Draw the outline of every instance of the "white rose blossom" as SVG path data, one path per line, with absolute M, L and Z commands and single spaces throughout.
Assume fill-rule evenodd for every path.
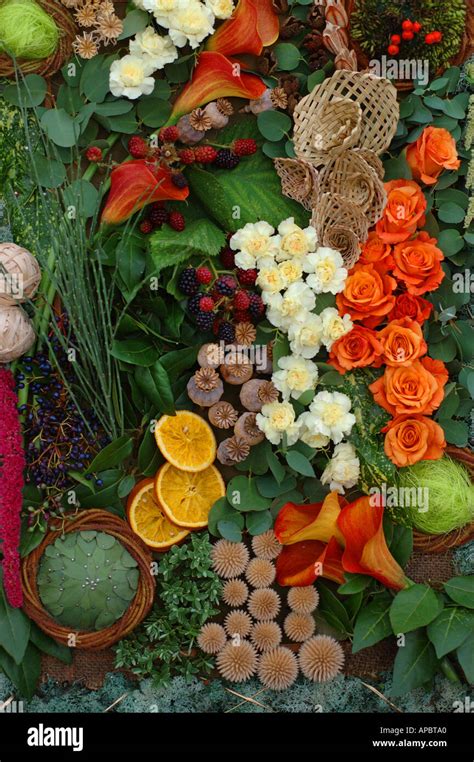
M 288 445 L 292 445 L 298 440 L 299 434 L 299 425 L 295 420 L 295 412 L 291 404 L 285 401 L 283 402 L 276 401 L 263 406 L 261 412 L 256 415 L 256 422 L 258 427 L 272 444 L 277 445 L 281 442 L 284 434 L 286 434 L 286 440 Z
M 216 18 L 224 20 L 230 17 L 234 10 L 234 3 L 230 0 L 205 0 L 207 5 L 211 10 L 214 14 Z
M 286 260 L 278 264 L 278 269 L 286 287 L 290 286 L 293 283 L 302 279 L 303 269 L 300 261 L 295 259 L 291 260 Z
M 289 326 L 288 333 L 288 338 L 290 342 L 290 348 L 293 353 L 308 359 L 315 357 L 319 352 L 321 345 L 323 333 L 323 327 L 321 317 L 317 315 L 309 312 L 302 315 L 299 321 L 295 321 Z
M 168 14 L 177 9 L 179 0 L 134 0 L 135 5 L 154 14 L 157 20 L 159 18 L 165 18 Z
M 301 280 L 290 285 L 283 294 L 278 294 L 270 295 L 267 302 L 268 307 L 267 312 L 267 319 L 275 326 L 288 331 L 294 321 L 300 322 L 306 317 L 307 313 L 314 309 L 316 302 L 316 298 L 313 292 L 308 285 Z
M 141 56 L 153 66 L 154 70 L 162 69 L 165 65 L 173 62 L 178 57 L 178 53 L 177 49 L 168 35 L 162 36 L 156 33 L 153 27 L 147 27 L 146 29 L 136 34 L 135 38 L 129 42 L 130 52 L 132 55 Z
M 317 294 L 324 293 L 328 293 L 337 294 L 343 290 L 348 273 L 347 269 L 343 265 L 343 260 L 339 251 L 326 247 L 319 247 L 316 252 L 311 252 L 305 257 L 303 267 L 304 271 L 309 274 L 306 281 Z
M 353 329 L 353 324 L 348 313 L 341 317 L 337 309 L 336 308 L 328 307 L 322 311 L 320 316 L 322 321 L 322 342 L 328 351 L 331 349 L 333 343 Z
M 256 282 L 264 294 L 262 295 L 279 293 L 287 285 L 278 267 L 273 262 L 271 265 L 260 268 Z
M 303 257 L 315 250 L 317 243 L 317 237 L 316 230 L 310 226 L 304 229 L 295 224 L 293 216 L 279 224 L 278 231 L 278 235 L 274 236 L 279 250 L 277 256 L 278 261 L 299 257 Z
M 336 446 L 331 459 L 320 478 L 322 484 L 329 484 L 331 491 L 336 491 L 342 494 L 348 489 L 356 485 L 360 475 L 360 462 L 356 454 L 354 446 L 350 443 L 343 442 Z
M 152 93 L 155 85 L 155 81 L 151 74 L 155 71 L 153 66 L 144 56 L 126 55 L 121 59 L 115 61 L 111 64 L 109 84 L 111 93 L 118 98 L 124 96 L 130 99 L 136 99 L 143 95 L 148 95 Z
M 329 437 L 336 444 L 342 441 L 343 437 L 349 435 L 356 420 L 354 415 L 350 412 L 351 408 L 351 399 L 346 395 L 339 392 L 320 391 L 315 397 L 309 408 L 308 415 L 311 425 L 305 420 L 307 426 L 315 431 Z
M 300 440 L 314 449 L 319 449 L 327 447 L 330 442 L 330 437 L 320 433 L 315 424 L 314 418 L 310 412 L 306 411 L 298 417 L 297 422 L 300 427 Z
M 318 369 L 315 363 L 302 357 L 289 355 L 291 356 L 281 357 L 278 361 L 278 370 L 272 374 L 272 380 L 275 386 L 281 393 L 284 399 L 292 398 L 297 399 L 306 391 L 314 390 L 316 386 L 318 378 Z
M 202 41 L 213 32 L 215 18 L 211 9 L 197 0 L 178 0 L 177 7 L 166 15 L 163 19 L 159 16 L 156 17 L 159 24 L 168 29 L 170 37 L 177 47 L 184 47 L 188 42 L 192 49 L 197 48 Z
M 277 248 L 274 239 L 274 228 L 265 221 L 260 221 L 256 223 L 248 223 L 231 237 L 230 242 L 230 247 L 236 252 L 235 261 L 237 267 L 245 270 L 254 268 L 258 265 L 262 267 L 268 265 L 273 261 Z

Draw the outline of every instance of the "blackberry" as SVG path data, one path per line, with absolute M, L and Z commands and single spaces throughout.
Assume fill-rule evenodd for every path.
M 217 292 L 222 295 L 227 296 L 232 296 L 235 292 L 237 287 L 237 283 L 235 279 L 231 276 L 223 275 L 218 278 L 215 285 Z
M 229 247 L 225 247 L 220 253 L 220 259 L 224 267 L 229 270 L 233 269 L 235 266 L 235 254 L 233 250 Z
M 238 166 L 240 162 L 240 157 L 238 156 L 232 151 L 228 149 L 220 149 L 214 161 L 214 165 L 219 168 L 231 170 Z
M 188 184 L 186 177 L 181 173 L 173 173 L 172 178 L 171 178 L 174 186 L 180 189 L 187 188 Z
M 196 317 L 196 323 L 199 328 L 203 331 L 208 331 L 212 328 L 214 320 L 214 314 L 209 312 L 204 312 L 200 311 Z
M 241 285 L 246 286 L 253 286 L 255 283 L 258 276 L 258 273 L 256 269 L 251 269 L 245 270 L 241 269 L 237 269 L 236 274 L 239 281 Z
M 198 315 L 201 310 L 200 304 L 201 300 L 205 295 L 201 292 L 197 292 L 189 298 L 188 303 L 188 309 L 190 313 L 194 315 Z
M 229 321 L 224 321 L 220 323 L 218 330 L 218 338 L 226 343 L 226 344 L 233 343 L 235 339 L 235 328 Z
M 261 298 L 258 294 L 251 294 L 250 299 L 249 314 L 256 320 L 261 319 L 265 312 L 265 306 Z
M 197 292 L 199 285 L 196 276 L 195 268 L 185 268 L 180 275 L 178 281 L 178 287 L 180 291 L 186 295 L 191 296 Z
M 169 214 L 165 207 L 157 203 L 152 205 L 148 213 L 148 218 L 152 225 L 156 227 L 160 226 L 168 221 Z

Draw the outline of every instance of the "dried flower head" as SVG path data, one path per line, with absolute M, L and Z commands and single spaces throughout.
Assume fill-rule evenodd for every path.
M 72 8 L 77 7 L 82 0 L 61 0 L 61 4 L 68 8 Z
M 198 644 L 202 651 L 208 654 L 216 654 L 224 648 L 227 640 L 224 628 L 218 623 L 211 622 L 203 625 L 197 639 Z
M 96 22 L 96 10 L 91 3 L 84 3 L 82 7 L 78 9 L 75 13 L 75 18 L 80 27 L 88 28 L 92 27 Z
M 113 13 L 106 13 L 100 12 L 97 17 L 97 23 L 96 28 L 101 38 L 105 42 L 115 42 L 122 32 L 123 30 L 123 24 L 120 18 L 119 18 Z
M 309 639 L 314 634 L 315 628 L 315 622 L 311 614 L 302 614 L 295 612 L 290 612 L 284 622 L 284 628 L 285 632 L 292 642 L 303 642 Z
M 255 327 L 252 323 L 248 322 L 239 322 L 235 327 L 235 340 L 237 344 L 244 346 L 251 346 L 255 340 L 257 333 Z
M 271 529 L 259 535 L 253 537 L 252 542 L 252 549 L 255 555 L 259 558 L 267 560 L 273 560 L 277 558 L 281 551 L 282 547 L 273 531 Z
M 249 561 L 249 554 L 246 546 L 242 543 L 234 543 L 224 539 L 216 541 L 211 552 L 212 564 L 214 571 L 221 577 L 226 579 L 236 577 L 243 573 Z
M 217 668 L 222 676 L 226 679 L 233 682 L 241 682 L 249 679 L 256 672 L 257 666 L 257 653 L 252 644 L 247 641 L 243 640 L 237 645 L 230 641 L 218 655 L 216 661 Z
M 301 614 L 310 614 L 317 608 L 319 601 L 319 594 L 315 587 L 311 585 L 307 586 L 297 587 L 290 588 L 287 598 L 288 606 L 294 611 Z
M 318 682 L 326 682 L 336 677 L 341 671 L 344 664 L 344 653 L 342 647 L 336 640 L 329 636 L 325 635 L 318 635 L 306 641 L 300 649 L 299 658 L 300 667 L 304 675 L 311 680 Z
M 272 403 L 278 399 L 279 393 L 272 381 L 264 381 L 260 386 L 257 393 L 259 398 L 263 405 Z
M 164 143 L 161 147 L 160 152 L 160 156 L 163 161 L 167 164 L 172 164 L 177 163 L 180 159 L 175 147 L 173 143 Z
M 236 422 L 234 431 L 235 435 L 247 440 L 250 445 L 253 446 L 261 442 L 265 437 L 264 433 L 259 428 L 256 421 L 256 414 L 251 412 L 244 412 Z
M 230 101 L 224 98 L 218 98 L 216 101 L 216 105 L 221 113 L 226 116 L 230 116 L 234 113 L 234 109 Z
M 241 438 L 235 436 L 228 439 L 226 445 L 226 449 L 229 459 L 236 463 L 243 462 L 248 456 L 250 452 L 250 446 L 247 441 Z
M 100 8 L 97 15 L 102 14 L 111 14 L 115 13 L 115 7 L 114 3 L 110 0 L 100 0 L 99 4 Z
M 84 59 L 91 59 L 98 54 L 98 45 L 95 37 L 93 33 L 88 33 L 84 32 L 83 35 L 77 35 L 73 43 L 73 50 L 78 56 Z
M 189 122 L 191 126 L 194 130 L 202 132 L 210 130 L 212 127 L 212 121 L 209 115 L 204 111 L 206 110 L 200 108 L 196 108 L 190 113 L 189 118 Z
M 217 368 L 223 362 L 224 356 L 224 352 L 223 347 L 221 347 L 216 343 L 207 343 L 202 345 L 198 353 L 197 362 L 202 367 L 208 367 Z
M 256 620 L 267 621 L 275 618 L 278 614 L 281 604 L 280 598 L 276 591 L 269 588 L 261 588 L 253 591 L 250 595 L 248 603 L 248 609 L 250 613 Z
M 224 621 L 224 627 L 227 634 L 230 638 L 234 638 L 236 636 L 243 638 L 248 636 L 252 627 L 252 622 L 251 618 L 247 612 L 240 609 L 236 609 L 227 614 Z
M 270 96 L 273 106 L 276 108 L 286 109 L 288 102 L 288 98 L 287 94 L 283 88 L 278 87 L 271 90 Z
M 255 623 L 252 629 L 250 638 L 255 647 L 260 651 L 266 651 L 274 649 L 280 645 L 282 637 L 282 632 L 280 626 L 274 621 L 260 621 Z
M 253 366 L 248 358 L 240 358 L 235 362 L 227 362 L 221 365 L 220 370 L 222 376 L 225 381 L 233 385 L 239 385 L 245 382 L 251 378 L 253 373 Z
M 250 561 L 246 570 L 246 577 L 251 586 L 255 588 L 265 588 L 270 586 L 275 580 L 276 572 L 274 564 L 269 560 L 259 558 L 255 558 Z
M 200 368 L 194 375 L 194 377 L 197 388 L 204 392 L 209 392 L 218 388 L 220 382 L 220 378 L 217 372 L 212 368 Z
M 296 657 L 288 648 L 278 647 L 273 650 L 267 651 L 262 654 L 259 661 L 258 676 L 264 687 L 280 691 L 289 688 L 295 681 L 298 675 L 298 665 Z
M 234 426 L 238 418 L 238 413 L 230 403 L 224 401 L 220 401 L 214 405 L 209 410 L 209 420 L 212 425 L 220 429 L 228 429 Z
M 237 579 L 230 579 L 223 585 L 222 594 L 222 599 L 229 607 L 235 607 L 243 605 L 247 599 L 249 591 L 247 585 L 243 580 Z

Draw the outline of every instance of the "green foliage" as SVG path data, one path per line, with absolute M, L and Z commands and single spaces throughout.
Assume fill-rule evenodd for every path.
M 437 617 L 441 610 L 443 605 L 433 590 L 428 585 L 415 584 L 408 588 L 397 593 L 392 603 L 389 614 L 393 632 L 394 634 L 407 633 L 418 628 L 426 625 L 433 621 Z
M 376 597 L 365 606 L 361 611 L 355 622 L 354 635 L 352 648 L 352 652 L 356 653 L 361 650 L 369 647 L 388 637 L 392 634 L 392 629 L 389 616 L 390 607 L 392 602 L 392 597 L 385 593 Z
M 188 260 L 191 256 L 210 257 L 216 257 L 225 244 L 225 234 L 211 221 L 207 219 L 191 221 L 183 232 L 178 232 L 168 227 L 164 227 L 154 233 L 151 237 L 151 253 L 154 265 L 154 270 L 157 274 L 164 268 L 179 264 Z
M 434 648 L 423 629 L 408 633 L 405 637 L 405 644 L 399 648 L 394 664 L 393 677 L 393 684 L 390 692 L 390 696 L 400 696 L 427 683 L 435 674 L 438 664 Z

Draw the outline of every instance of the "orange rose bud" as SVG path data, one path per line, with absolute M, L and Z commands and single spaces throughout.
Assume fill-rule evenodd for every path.
M 383 430 L 386 434 L 384 447 L 387 457 L 398 467 L 408 466 L 423 460 L 436 460 L 441 458 L 446 447 L 446 442 L 443 430 L 433 419 L 422 415 L 402 415 L 391 420 Z
M 366 367 L 380 367 L 382 360 L 383 347 L 379 339 L 379 335 L 375 331 L 360 325 L 354 325 L 353 329 L 335 342 L 332 345 L 330 353 L 329 363 L 334 367 L 342 374 L 355 368 Z
M 406 240 L 415 233 L 417 227 L 423 227 L 425 220 L 425 214 L 427 203 L 424 195 L 419 185 L 411 180 L 400 179 L 391 181 L 385 184 L 387 195 L 387 203 L 382 217 L 376 225 L 376 231 L 380 239 L 387 243 L 398 243 Z
M 361 254 L 357 264 L 381 264 L 389 270 L 393 267 L 392 247 L 381 239 L 380 239 L 375 231 L 370 232 L 367 240 L 363 246 Z
M 387 367 L 383 376 L 369 386 L 374 396 L 375 402 L 389 412 L 392 416 L 409 414 L 422 415 L 430 415 L 442 402 L 444 395 L 444 386 L 448 379 L 448 373 L 443 363 L 429 358 L 414 361 L 409 367 Z
M 349 313 L 352 320 L 363 322 L 366 327 L 373 328 L 382 322 L 387 314 L 394 308 L 395 298 L 392 293 L 397 285 L 396 280 L 388 275 L 383 265 L 361 265 L 357 263 L 350 272 L 345 284 L 344 291 L 337 295 L 336 300 L 340 314 Z
M 393 320 L 400 319 L 404 317 L 408 317 L 416 321 L 421 324 L 428 319 L 435 306 L 422 297 L 413 295 L 409 293 L 403 293 L 397 296 L 394 308 L 389 315 L 389 320 Z
M 428 185 L 434 185 L 443 170 L 457 170 L 460 165 L 454 138 L 446 129 L 428 126 L 423 131 L 418 140 L 407 147 L 406 158 L 414 178 Z
M 426 232 L 422 230 L 415 239 L 397 244 L 394 248 L 394 262 L 393 275 L 405 283 L 409 294 L 420 295 L 437 289 L 445 276 L 440 264 L 444 258 L 442 251 L 436 246 L 437 241 Z
M 398 320 L 394 320 L 378 333 L 378 337 L 383 347 L 383 362 L 389 366 L 408 366 L 414 361 L 418 359 L 428 351 L 426 343 L 419 323 L 407 317 Z

